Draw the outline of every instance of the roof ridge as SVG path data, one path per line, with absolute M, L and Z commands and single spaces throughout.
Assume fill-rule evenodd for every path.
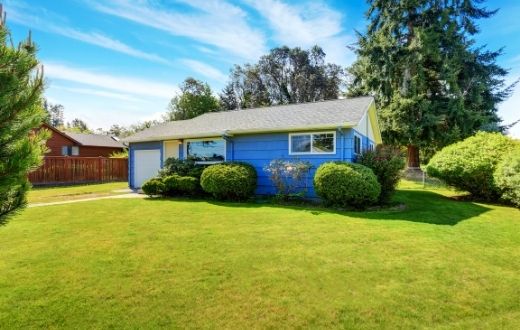
M 265 106 L 249 108 L 246 108 L 227 110 L 211 111 L 187 120 L 191 120 L 205 116 L 210 115 L 221 113 L 238 112 L 254 110 L 259 110 L 268 108 L 272 108 L 288 106 L 294 106 L 310 104 L 322 103 L 340 101 L 352 100 L 356 99 L 369 98 L 374 98 L 370 95 L 365 95 L 367 96 L 362 96 L 350 97 L 334 99 L 321 100 L 305 102 L 296 103 L 282 104 L 277 104 Z

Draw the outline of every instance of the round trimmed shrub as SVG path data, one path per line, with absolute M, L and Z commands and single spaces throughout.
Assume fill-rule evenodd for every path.
M 200 191 L 199 186 L 200 188 L 200 184 L 198 179 L 193 177 L 187 176 L 183 176 L 185 177 L 179 177 L 177 181 L 177 187 L 180 192 L 184 194 L 191 195 L 193 195 Z
M 514 148 L 515 144 L 514 140 L 499 133 L 493 133 L 479 132 L 474 136 L 457 143 L 447 146 L 434 155 L 427 166 L 427 174 L 442 180 L 448 184 L 462 190 L 470 192 L 473 196 L 487 200 L 497 200 L 500 196 L 500 192 L 494 181 L 493 174 L 499 162 L 501 161 L 505 154 Z
M 326 203 L 333 206 L 346 207 L 364 208 L 377 202 L 381 191 L 381 185 L 378 183 L 377 178 L 371 169 L 362 165 L 343 162 L 329 162 L 321 165 L 317 170 L 314 177 L 314 187 L 318 196 L 322 198 Z
M 150 195 L 148 196 L 160 195 L 164 193 L 165 189 L 165 185 L 161 179 L 157 178 L 152 178 L 144 183 L 141 188 L 145 194 Z
M 196 194 L 199 190 L 199 179 L 189 176 L 180 176 L 175 174 L 173 175 L 167 176 L 162 179 L 165 186 L 164 193 L 171 196 L 180 195 L 192 195 Z
M 202 172 L 200 183 L 203 190 L 218 199 L 231 200 L 244 200 L 252 196 L 254 193 L 256 186 L 257 175 L 255 169 L 251 165 L 244 163 L 220 163 L 208 167 Z
M 520 207 L 520 145 L 512 151 L 504 156 L 503 160 L 499 164 L 494 174 L 495 183 L 502 194 L 502 199 Z

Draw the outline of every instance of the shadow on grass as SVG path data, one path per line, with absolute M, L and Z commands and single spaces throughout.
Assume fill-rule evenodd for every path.
M 242 203 L 224 202 L 212 200 L 180 198 L 168 198 L 148 199 L 152 202 L 179 201 L 187 201 L 195 203 L 209 203 L 218 206 L 247 209 L 256 208 L 277 208 L 295 210 L 308 212 L 314 215 L 327 214 L 336 214 L 360 219 L 375 220 L 389 220 L 406 221 L 439 225 L 447 225 L 454 226 L 460 222 L 480 215 L 490 210 L 490 208 L 470 202 L 456 201 L 440 194 L 431 191 L 411 190 L 401 190 L 396 192 L 394 198 L 394 202 L 405 207 L 383 209 L 375 211 L 347 211 L 330 208 L 325 208 L 321 206 L 307 205 L 296 206 L 292 205 L 283 205 L 272 203 L 260 203 L 250 202 Z

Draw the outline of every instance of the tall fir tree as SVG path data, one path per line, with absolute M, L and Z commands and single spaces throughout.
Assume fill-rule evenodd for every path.
M 497 12 L 479 6 L 484 0 L 369 0 L 369 9 L 367 13 L 369 23 L 365 34 L 358 33 L 357 60 L 348 70 L 351 76 L 348 95 L 352 96 L 370 94 L 375 96 L 380 110 L 379 114 L 385 142 L 408 146 L 408 167 L 413 168 L 420 166 L 419 149 L 432 151 L 471 135 L 487 127 L 499 127 L 500 120 L 497 114 L 497 105 L 509 96 L 513 86 L 506 86 L 503 80 L 508 71 L 496 64 L 497 58 L 502 54 L 502 50 L 492 51 L 476 46 L 474 37 L 479 31 L 476 21 L 483 18 L 489 18 Z
M 42 130 L 36 133 L 33 129 L 37 128 L 46 119 L 46 114 L 42 107 L 42 94 L 44 87 L 43 72 L 36 57 L 36 47 L 30 36 L 16 47 L 12 46 L 10 35 L 6 25 L 5 15 L 2 15 L 2 9 L 0 4 L 0 222 L 4 222 L 7 217 L 26 203 L 26 193 L 30 186 L 27 177 L 28 172 L 40 165 L 45 146 L 45 140 L 48 136 L 48 131 Z

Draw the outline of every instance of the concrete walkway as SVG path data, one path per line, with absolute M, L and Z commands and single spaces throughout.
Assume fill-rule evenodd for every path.
M 68 200 L 54 202 L 42 203 L 29 204 L 28 206 L 29 208 L 34 207 L 48 206 L 55 205 L 68 204 L 82 202 L 98 200 L 107 199 L 111 199 L 134 198 L 143 198 L 148 197 L 145 195 L 132 192 L 132 193 L 108 196 L 98 197 L 86 198 L 82 199 Z

